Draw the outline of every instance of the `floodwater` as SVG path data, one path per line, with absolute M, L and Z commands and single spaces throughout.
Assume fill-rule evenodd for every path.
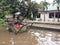
M 45 30 L 35 29 L 31 29 L 30 31 L 33 37 L 34 35 L 36 40 L 37 40 L 38 44 L 36 45 L 60 45 L 60 32 L 53 31 Z
M 35 29 L 31 29 L 27 32 L 21 32 L 16 35 L 14 33 L 10 33 L 7 31 L 3 29 L 0 29 L 0 45 L 60 45 L 60 32 L 51 31 L 47 30 Z
M 36 41 L 34 36 L 30 35 L 32 34 L 28 32 L 21 32 L 17 34 L 17 35 L 11 32 L 8 32 L 8 31 L 4 29 L 0 29 L 0 45 L 33 45 L 37 44 L 37 41 Z

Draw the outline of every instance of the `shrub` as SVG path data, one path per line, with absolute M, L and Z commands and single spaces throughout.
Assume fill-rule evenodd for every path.
M 6 21 L 5 23 L 4 20 L 0 18 L 0 26 L 4 27 L 8 26 L 7 25 Z

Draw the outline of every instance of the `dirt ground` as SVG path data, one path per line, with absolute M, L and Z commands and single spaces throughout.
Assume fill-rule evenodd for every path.
M 35 37 L 33 37 L 30 33 L 26 32 L 23 32 L 16 35 L 14 33 L 10 33 L 4 29 L 3 30 L 0 26 L 0 45 L 36 45 L 37 44 L 37 40 L 36 42 Z

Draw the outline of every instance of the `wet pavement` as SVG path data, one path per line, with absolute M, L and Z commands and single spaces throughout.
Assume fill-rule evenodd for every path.
M 27 32 L 22 32 L 16 35 L 14 33 L 10 33 L 7 31 L 3 29 L 0 29 L 0 45 L 60 45 L 60 32 L 51 31 L 47 30 L 35 29 L 31 29 Z

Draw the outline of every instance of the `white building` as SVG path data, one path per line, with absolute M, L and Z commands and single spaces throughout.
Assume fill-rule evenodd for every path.
M 53 22 L 51 21 L 56 22 L 60 21 L 60 11 L 57 11 L 57 8 L 55 4 L 55 6 L 51 5 L 49 7 L 48 5 L 48 10 L 46 11 L 38 11 L 39 15 L 36 15 L 36 21 L 48 21 Z

